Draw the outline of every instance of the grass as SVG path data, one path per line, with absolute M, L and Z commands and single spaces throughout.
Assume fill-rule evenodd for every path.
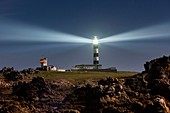
M 81 82 L 87 80 L 98 80 L 103 79 L 109 76 L 115 78 L 130 77 L 138 73 L 136 72 L 63 72 L 47 71 L 42 71 L 38 74 L 31 75 L 33 76 L 37 76 L 45 78 L 47 80 L 55 80 L 64 79 L 69 81 L 73 83 L 76 83 Z M 2 74 L 0 74 L 0 78 L 2 79 L 3 78 Z
M 35 75 L 38 76 L 43 77 L 47 80 L 65 79 L 72 82 L 78 82 L 90 79 L 93 80 L 99 80 L 105 78 L 109 76 L 114 78 L 129 77 L 134 75 L 138 73 L 136 72 L 116 72 L 118 73 L 112 72 L 61 72 L 47 71 L 43 71 L 38 74 Z

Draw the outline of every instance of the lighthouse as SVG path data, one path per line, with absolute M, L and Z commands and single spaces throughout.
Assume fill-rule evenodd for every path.
M 97 37 L 98 36 L 94 36 L 93 40 L 92 38 L 92 42 L 93 50 L 92 48 L 93 52 L 93 63 L 91 64 L 84 64 L 76 65 L 72 67 L 71 71 L 81 71 L 86 72 L 88 71 L 91 72 L 89 71 L 94 72 L 117 72 L 117 69 L 115 67 L 107 68 L 102 68 L 102 64 L 99 63 L 99 41 Z
M 93 65 L 95 65 L 96 69 L 98 69 L 99 61 L 99 54 L 98 41 L 97 36 L 94 36 L 93 43 Z

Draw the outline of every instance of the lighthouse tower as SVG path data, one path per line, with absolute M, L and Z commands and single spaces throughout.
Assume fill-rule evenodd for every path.
M 98 68 L 99 62 L 99 55 L 98 42 L 97 36 L 94 36 L 93 43 L 93 65 L 96 65 L 96 68 Z
M 107 68 L 102 68 L 102 64 L 99 63 L 99 41 L 97 37 L 98 36 L 94 36 L 93 40 L 92 41 L 93 45 L 92 43 L 93 47 L 93 64 L 86 64 L 76 65 L 70 70 L 75 71 L 81 71 L 88 72 L 86 71 L 93 72 L 117 72 L 117 69 L 115 67 Z

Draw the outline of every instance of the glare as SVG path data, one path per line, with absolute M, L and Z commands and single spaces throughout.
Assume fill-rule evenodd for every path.
M 156 25 L 143 28 L 119 34 L 103 38 L 104 39 L 98 39 L 95 35 L 93 40 L 92 40 L 88 38 L 71 34 L 53 30 L 26 24 L 25 23 L 15 22 L 16 21 L 2 20 L 0 18 L 0 41 L 17 41 L 44 42 L 54 42 L 59 43 L 57 42 L 70 43 L 77 43 L 82 44 L 91 43 L 95 44 L 113 42 L 122 42 L 127 41 L 142 40 L 153 39 L 153 40 L 157 38 L 158 39 L 169 38 L 170 36 L 170 23 L 167 23 Z
M 93 43 L 94 45 L 98 45 L 98 41 L 97 36 L 94 36 Z
M 28 25 L 24 23 L 16 22 L 12 21 L 8 21 L 0 20 L 0 38 L 1 36 L 0 41 L 24 41 L 41 42 L 55 42 L 78 43 L 91 43 L 91 40 L 88 38 L 83 37 L 67 33 L 62 32 L 49 29 L 47 29 L 31 25 Z
M 158 39 L 162 39 L 169 38 L 170 36 L 170 23 L 167 23 L 165 24 L 156 25 L 152 26 L 143 28 L 127 32 L 116 35 L 110 36 L 99 40 L 100 43 L 115 42 L 128 41 L 143 40 L 152 39 L 150 40 Z

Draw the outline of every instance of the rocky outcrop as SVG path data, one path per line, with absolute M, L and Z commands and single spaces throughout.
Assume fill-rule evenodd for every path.
M 81 87 L 78 88 L 74 90 L 74 93 L 66 98 L 72 106 L 72 108 L 77 109 L 82 113 L 88 113 L 86 112 L 95 113 L 110 113 L 114 112 L 119 113 L 123 112 L 146 113 L 168 113 L 170 112 L 169 107 L 170 109 L 170 82 L 169 78 L 170 72 L 170 57 L 168 57 L 164 56 L 164 57 L 148 62 L 144 65 L 145 69 L 146 70 L 141 73 L 137 74 L 130 78 L 122 78 L 120 79 L 108 77 L 99 81 L 97 86 L 93 85 L 88 85 Z M 80 107 L 75 107 L 78 106 Z
M 40 73 L 40 71 L 32 68 L 27 68 L 29 69 L 25 69 L 20 72 L 23 73 L 25 75 L 32 74 L 36 74 Z
M 151 61 L 144 64 L 145 69 L 143 72 L 128 78 L 116 78 L 108 77 L 97 82 L 92 80 L 86 80 L 84 83 L 74 84 L 66 80 L 58 80 L 48 81 L 41 77 L 27 76 L 37 72 L 32 69 L 24 70 L 21 72 L 16 71 L 12 68 L 3 68 L 1 71 L 5 79 L 6 80 L 0 79 L 0 86 L 1 90 L 0 97 L 0 112 L 8 112 L 12 113 L 19 112 L 32 112 L 61 113 L 120 113 L 124 112 L 129 113 L 170 113 L 170 64 L 170 56 L 163 56 L 162 58 L 156 59 Z
M 26 79 L 31 79 L 29 75 L 34 74 L 40 73 L 38 72 L 40 71 L 31 68 L 25 69 L 21 71 L 14 70 L 14 68 L 12 67 L 4 67 L 0 72 L 3 74 L 4 78 L 8 81 L 22 81 Z
M 33 106 L 32 103 L 28 103 L 24 101 L 23 102 L 13 101 L 2 101 L 4 102 L 0 101 L 2 102 L 0 103 L 4 105 L 1 107 L 0 113 L 29 113 L 33 112 L 36 113 L 41 112 Z

